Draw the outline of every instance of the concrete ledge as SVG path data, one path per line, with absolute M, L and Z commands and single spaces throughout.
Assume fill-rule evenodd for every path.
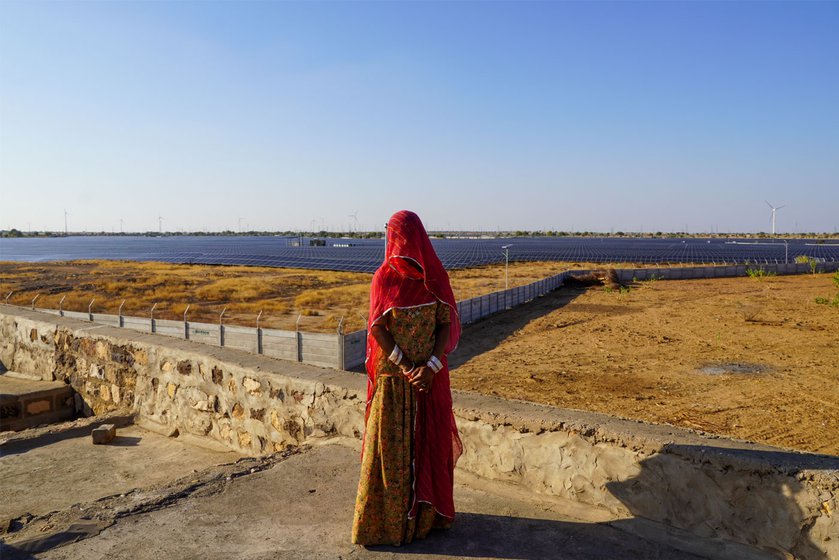
M 0 431 L 12 430 L 17 431 L 37 426 L 71 419 L 75 416 L 74 395 L 72 389 L 63 383 L 43 381 L 37 378 L 8 371 L 0 375 Z
M 684 534 L 720 543 L 718 557 L 839 558 L 839 502 L 839 457 L 800 453 L 700 434 L 669 426 L 653 425 L 591 413 L 455 392 L 455 410 L 465 449 L 458 468 L 488 479 L 510 482 L 535 493 L 560 497 L 603 508 L 617 516 L 642 518 Z M 100 413 L 124 407 L 168 429 L 209 439 L 236 450 L 256 455 L 330 435 L 361 437 L 367 379 L 362 375 L 285 362 L 226 348 L 213 348 L 187 341 L 105 327 L 90 328 L 90 324 L 0 305 L 0 361 L 17 371 L 70 381 L 93 411 Z
M 802 453 L 696 433 L 671 426 L 649 424 L 597 414 L 461 393 L 456 397 L 456 411 L 465 449 L 459 467 L 487 478 L 513 482 L 537 493 L 563 497 L 606 508 L 615 515 L 643 517 L 708 539 L 728 539 L 757 548 L 773 557 L 820 558 L 839 558 L 839 525 L 836 514 L 839 485 L 839 457 Z M 744 558 L 742 550 L 716 557 Z

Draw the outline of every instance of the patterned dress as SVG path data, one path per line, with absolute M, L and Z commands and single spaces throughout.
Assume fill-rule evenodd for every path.
M 437 513 L 430 504 L 420 503 L 415 518 L 409 518 L 408 514 L 413 502 L 414 477 L 413 468 L 413 439 L 416 410 L 414 389 L 398 367 L 389 361 L 380 347 L 372 359 L 376 369 L 376 385 L 364 436 L 364 451 L 351 540 L 356 544 L 369 545 L 385 544 L 397 545 L 410 543 L 414 538 L 424 538 L 432 528 L 449 528 L 452 520 Z M 407 359 L 422 365 L 431 356 L 435 342 L 435 330 L 438 325 L 451 323 L 450 308 L 445 303 L 435 302 L 415 307 L 390 309 L 378 322 L 387 328 Z

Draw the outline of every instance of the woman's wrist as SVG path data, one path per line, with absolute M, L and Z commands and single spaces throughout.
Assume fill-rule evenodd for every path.
M 402 351 L 395 343 L 393 349 L 388 358 L 391 362 L 398 366 L 403 363 L 404 355 Z
M 399 366 L 403 373 L 410 373 L 416 369 L 416 363 L 405 358 Z M 410 362 L 410 366 L 408 365 Z

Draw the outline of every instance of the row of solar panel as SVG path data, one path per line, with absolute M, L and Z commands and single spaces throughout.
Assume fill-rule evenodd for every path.
M 206 264 L 285 267 L 347 271 L 372 272 L 381 264 L 384 253 L 384 240 L 352 240 L 352 245 L 339 247 L 343 240 L 327 240 L 327 247 L 289 246 L 285 238 L 269 237 L 209 237 L 203 238 L 181 237 L 160 238 L 128 237 L 69 237 L 49 239 L 0 239 L 0 260 L 45 261 L 49 260 L 110 259 Z M 804 240 L 754 242 L 724 240 L 676 239 L 564 238 L 501 238 L 497 239 L 434 239 L 433 243 L 444 265 L 449 269 L 464 268 L 503 262 L 505 245 L 511 261 L 536 261 L 670 263 L 734 264 L 791 262 L 796 256 L 803 255 L 830 261 L 839 261 L 839 243 L 814 243 Z

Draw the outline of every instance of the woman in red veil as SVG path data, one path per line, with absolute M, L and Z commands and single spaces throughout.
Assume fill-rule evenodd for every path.
M 453 475 L 455 464 L 462 450 L 453 414 L 447 356 L 456 346 L 460 336 L 460 325 L 456 304 L 447 274 L 434 250 L 422 223 L 415 213 L 403 210 L 393 215 L 387 225 L 387 238 L 384 262 L 374 275 L 371 288 L 366 365 L 368 376 L 366 423 L 362 455 L 362 465 L 352 532 L 353 543 L 366 545 L 410 543 L 414 538 L 424 538 L 432 528 L 448 528 L 454 520 Z

